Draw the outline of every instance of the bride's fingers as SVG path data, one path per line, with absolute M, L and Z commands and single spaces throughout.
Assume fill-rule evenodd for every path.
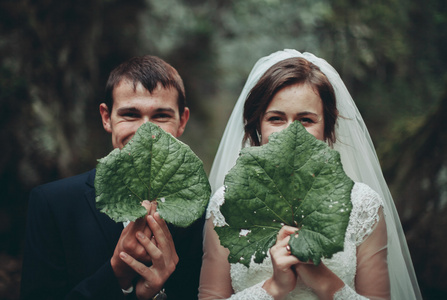
M 271 255 L 275 257 L 289 256 L 293 256 L 294 257 L 291 253 L 290 249 L 287 246 L 289 245 L 281 246 L 277 245 L 277 246 L 271 248 L 270 251 Z
M 272 255 L 279 256 L 277 255 L 286 256 L 290 256 L 291 254 L 289 243 L 290 236 L 287 236 L 287 237 L 277 242 L 270 250 L 271 255 Z
M 294 227 L 288 226 L 283 226 L 280 231 L 279 231 L 277 236 L 277 240 L 275 244 L 272 248 L 273 250 L 278 249 L 283 252 L 285 251 L 290 253 L 290 249 L 289 242 L 291 235 L 296 234 L 297 236 L 298 232 L 298 229 Z
M 280 238 L 280 234 L 278 234 L 276 243 L 270 249 L 271 254 L 277 254 L 277 253 L 285 255 L 284 251 L 285 251 L 287 246 L 290 239 L 290 234 L 288 235 L 283 236 L 285 237 Z
M 290 253 L 286 247 L 286 246 L 280 246 L 275 247 L 270 248 L 270 254 L 275 265 L 277 270 L 279 270 L 283 272 L 288 272 L 291 267 L 299 263 L 299 261 L 295 256 Z
M 284 246 L 288 245 L 290 238 L 291 234 L 287 235 L 282 238 L 277 238 L 277 240 L 274 246 L 282 247 L 286 247 Z
M 292 234 L 293 234 L 297 233 L 298 229 L 298 228 L 285 225 L 285 226 L 282 227 L 278 233 L 277 237 L 277 241 L 278 241 L 290 236 Z
M 314 264 L 312 260 L 306 261 L 301 261 L 299 260 L 300 265 L 314 265 Z

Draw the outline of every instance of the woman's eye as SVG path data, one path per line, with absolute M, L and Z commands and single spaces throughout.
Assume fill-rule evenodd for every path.
M 314 122 L 312 119 L 308 118 L 303 118 L 299 120 L 301 121 L 300 122 L 303 124 L 315 123 Z
M 272 122 L 281 121 L 281 118 L 277 116 L 271 116 L 273 117 L 269 117 L 268 120 L 268 121 Z

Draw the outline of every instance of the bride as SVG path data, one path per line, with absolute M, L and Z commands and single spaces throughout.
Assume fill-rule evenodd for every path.
M 359 112 L 339 75 L 326 61 L 308 53 L 303 53 L 293 50 L 286 50 L 276 52 L 259 60 L 251 72 L 229 120 L 210 173 L 210 182 L 214 193 L 207 211 L 207 221 L 204 233 L 204 252 L 199 292 L 199 299 L 307 299 L 421 299 L 420 293 L 402 228 L 391 196 L 383 176 L 371 139 Z M 270 250 L 268 257 L 260 264 L 251 261 L 249 269 L 240 263 L 230 264 L 227 259 L 229 251 L 220 245 L 219 238 L 213 227 L 225 225 L 225 217 L 218 211 L 224 200 L 224 177 L 235 163 L 242 146 L 258 146 L 267 143 L 271 133 L 280 131 L 296 120 L 300 121 L 309 133 L 326 142 L 340 153 L 345 173 L 356 182 L 351 192 L 352 209 L 344 243 L 344 250 L 327 259 L 323 259 L 318 266 L 300 261 L 290 253 L 288 246 L 289 237 L 297 228 L 285 226 L 279 231 L 276 243 Z

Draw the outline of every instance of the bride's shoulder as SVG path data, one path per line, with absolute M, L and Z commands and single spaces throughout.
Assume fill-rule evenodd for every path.
M 225 220 L 223 216 L 220 212 L 220 207 L 223 205 L 224 201 L 224 186 L 222 186 L 217 190 L 216 190 L 210 199 L 207 209 L 206 214 L 206 219 L 209 219 L 210 217 L 214 217 L 213 222 L 215 226 L 221 226 L 225 225 Z
M 353 187 L 351 194 L 352 210 L 350 218 L 350 225 L 348 229 L 355 239 L 355 243 L 357 246 L 363 242 L 372 232 L 379 219 L 379 212 L 381 207 L 383 207 L 383 201 L 379 194 L 367 185 L 363 183 L 356 182 Z
M 212 205 L 216 205 L 220 207 L 223 204 L 224 200 L 224 196 L 225 188 L 226 187 L 222 186 L 214 192 L 210 199 L 209 206 Z
M 379 194 L 366 184 L 359 182 L 355 182 L 351 192 L 351 199 L 353 206 L 359 206 L 364 208 L 369 207 L 377 207 L 383 206 L 383 201 Z

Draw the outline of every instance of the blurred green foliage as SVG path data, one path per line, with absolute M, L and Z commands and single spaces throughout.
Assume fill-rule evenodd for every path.
M 260 57 L 285 48 L 311 52 L 328 60 L 340 73 L 363 115 L 375 143 L 388 166 L 398 169 L 391 154 L 401 152 L 399 140 L 402 135 L 411 136 L 425 126 L 431 115 L 440 110 L 441 95 L 446 91 L 447 68 L 447 12 L 445 0 L 299 0 L 206 0 L 80 0 L 76 1 L 36 0 L 0 0 L 0 138 L 2 142 L 0 161 L 0 252 L 20 260 L 23 239 L 27 196 L 30 189 L 39 184 L 95 168 L 96 160 L 111 151 L 110 137 L 103 131 L 98 112 L 108 74 L 112 68 L 131 56 L 149 54 L 160 56 L 178 69 L 185 82 L 188 102 L 192 112 L 183 140 L 202 158 L 208 171 L 231 110 L 253 65 Z M 0 298 L 13 299 L 17 296 L 16 284 L 3 284 L 0 278 Z M 441 287 L 431 285 L 425 294 L 428 298 L 432 290 L 446 291 Z M 428 286 L 426 278 L 420 278 L 422 288 Z M 400 189 L 394 189 L 395 198 L 399 199 Z M 410 209 L 409 214 L 414 217 L 419 212 Z M 431 126 L 432 130 L 445 130 L 437 126 Z M 391 182 L 395 173 L 389 172 Z

